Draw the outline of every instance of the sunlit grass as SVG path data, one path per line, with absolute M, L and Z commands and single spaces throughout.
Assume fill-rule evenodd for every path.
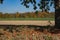
M 0 18 L 0 20 L 56 20 L 53 18 Z

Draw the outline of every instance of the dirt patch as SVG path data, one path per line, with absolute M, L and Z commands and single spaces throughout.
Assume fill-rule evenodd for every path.
M 0 21 L 0 25 L 34 25 L 45 26 L 50 25 L 51 26 L 55 25 L 55 21 Z

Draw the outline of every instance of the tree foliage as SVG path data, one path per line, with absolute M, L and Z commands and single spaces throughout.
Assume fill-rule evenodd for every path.
M 54 0 L 38 0 L 40 2 L 38 3 L 37 4 L 37 0 L 21 0 L 23 2 L 21 4 L 23 5 L 27 8 L 29 8 L 30 5 L 29 4 L 30 2 L 33 6 L 33 9 L 36 10 L 37 8 L 38 7 L 40 8 L 38 9 L 42 9 L 42 11 L 44 11 L 48 12 L 50 9 L 50 8 L 54 2 Z M 50 4 L 50 5 L 49 6 L 49 4 Z M 39 6 L 37 6 L 37 5 L 38 5 Z
M 35 10 L 39 7 L 40 10 L 41 8 L 43 12 L 44 11 L 48 12 L 50 10 L 50 6 L 52 6 L 52 5 L 54 2 L 54 0 L 20 0 L 21 4 L 22 5 L 26 7 L 27 8 L 31 7 L 30 6 L 29 4 L 30 2 L 33 6 L 34 11 Z M 4 0 L 0 0 L 0 3 L 3 3 Z M 39 3 L 36 2 L 39 1 Z M 50 4 L 51 5 L 49 5 L 49 4 Z M 38 6 L 37 7 L 37 5 L 38 5 Z
M 21 13 L 17 12 L 13 14 L 14 13 L 4 13 L 0 12 L 0 18 L 54 18 L 54 13 L 41 12 L 39 10 L 37 14 L 35 12 L 31 12 Z
M 0 0 L 1 5 L 3 2 L 3 0 Z

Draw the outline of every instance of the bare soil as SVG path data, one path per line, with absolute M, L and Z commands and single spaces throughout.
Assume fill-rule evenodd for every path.
M 24 21 L 20 20 L 22 21 L 0 21 L 0 25 L 33 25 L 44 26 L 51 25 L 49 26 L 54 26 L 55 25 L 55 21 L 45 21 L 47 20 L 43 21 L 26 21 L 28 20 Z

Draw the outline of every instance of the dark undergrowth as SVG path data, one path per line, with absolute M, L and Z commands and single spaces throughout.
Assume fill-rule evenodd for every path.
M 9 29 L 9 30 L 11 33 L 14 28 L 17 32 L 16 28 L 21 28 L 19 27 L 23 28 L 28 27 L 26 28 L 35 29 L 33 30 L 43 32 L 45 30 L 46 30 L 51 33 L 56 33 L 54 34 L 59 33 L 60 30 L 55 28 L 53 27 L 55 26 L 48 26 L 50 25 L 46 26 L 42 26 L 32 25 L 0 25 L 0 28 L 3 28 L 5 30 Z

